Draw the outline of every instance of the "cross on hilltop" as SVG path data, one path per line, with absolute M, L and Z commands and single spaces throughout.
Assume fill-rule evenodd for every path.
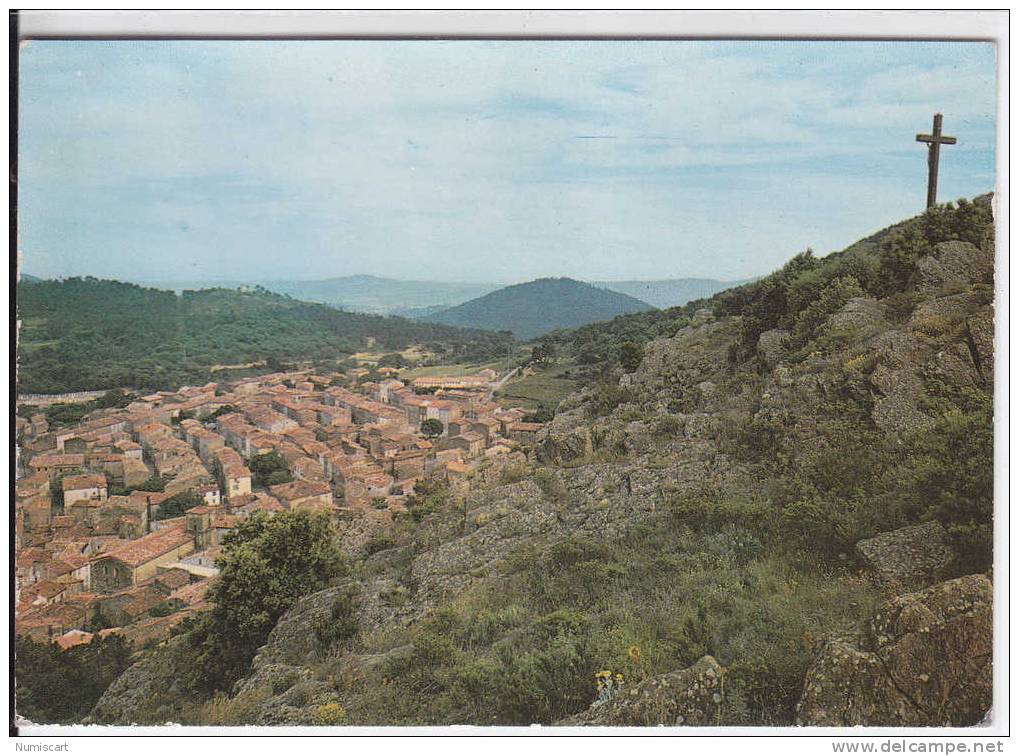
M 916 134 L 916 141 L 927 143 L 928 147 L 928 162 L 929 170 L 927 200 L 927 208 L 933 207 L 936 203 L 937 183 L 940 148 L 942 144 L 950 145 L 956 143 L 956 138 L 942 135 L 942 123 L 943 115 L 939 113 L 934 113 L 932 134 Z

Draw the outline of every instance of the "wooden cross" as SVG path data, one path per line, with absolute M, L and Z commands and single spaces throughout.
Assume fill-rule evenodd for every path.
M 942 121 L 943 117 L 941 113 L 935 113 L 933 120 L 933 134 L 916 134 L 916 141 L 927 143 L 928 147 L 928 161 L 929 171 L 927 201 L 927 208 L 934 206 L 936 202 L 938 170 L 939 162 L 940 144 L 956 144 L 956 137 L 942 136 Z

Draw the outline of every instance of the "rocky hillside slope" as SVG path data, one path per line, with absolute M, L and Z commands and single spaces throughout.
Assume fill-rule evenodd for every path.
M 938 210 L 823 262 L 801 255 L 776 274 L 670 317 L 676 329 L 642 344 L 643 359 L 632 373 L 608 366 L 602 377 L 562 403 L 542 440 L 529 451 L 487 463 L 466 485 L 423 493 L 414 517 L 392 524 L 363 520 L 340 524 L 340 538 L 357 567 L 342 583 L 304 598 L 278 623 L 243 681 L 209 701 L 180 689 L 174 642 L 145 656 L 106 692 L 90 719 L 110 723 L 182 721 L 204 724 L 761 724 L 975 724 L 990 706 L 990 561 L 993 239 L 986 205 Z

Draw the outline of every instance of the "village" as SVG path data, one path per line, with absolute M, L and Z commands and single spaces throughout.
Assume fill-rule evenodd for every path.
M 525 408 L 502 406 L 492 398 L 499 379 L 493 370 L 458 376 L 433 375 L 401 380 L 397 368 L 356 366 L 344 372 L 317 374 L 307 371 L 277 373 L 135 397 L 123 408 L 96 410 L 72 427 L 50 428 L 42 411 L 16 420 L 20 443 L 15 508 L 16 582 L 16 633 L 67 649 L 110 634 L 121 634 L 136 652 L 166 641 L 183 620 L 210 607 L 207 594 L 226 537 L 251 515 L 305 510 L 326 512 L 338 522 L 365 519 L 381 530 L 408 513 L 407 500 L 419 485 L 437 482 L 460 488 L 483 461 L 533 444 L 543 425 L 528 421 Z

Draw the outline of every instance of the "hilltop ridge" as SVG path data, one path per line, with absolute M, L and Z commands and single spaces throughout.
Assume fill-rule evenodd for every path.
M 428 322 L 500 331 L 510 331 L 519 339 L 527 340 L 556 329 L 570 328 L 593 322 L 609 320 L 618 315 L 654 309 L 650 305 L 631 296 L 568 278 L 543 278 L 528 282 L 508 286 L 452 308 L 421 318 Z

